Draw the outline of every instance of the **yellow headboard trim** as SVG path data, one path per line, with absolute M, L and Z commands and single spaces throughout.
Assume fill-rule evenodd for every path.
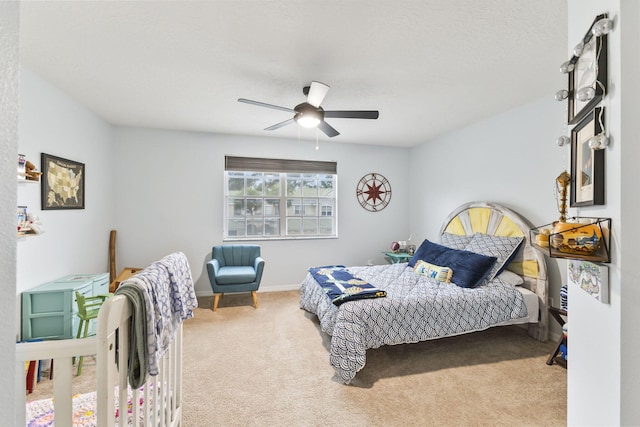
M 488 225 L 492 210 L 488 208 L 472 208 L 467 211 L 468 213 L 471 226 L 474 233 L 479 232 L 485 234 L 487 233 Z
M 459 235 L 465 235 L 467 234 L 459 217 L 455 216 L 449 223 L 445 231 L 452 234 Z
M 520 237 L 525 235 L 518 225 L 513 222 L 512 220 L 505 216 L 502 219 L 499 225 L 494 234 L 494 235 L 498 236 L 513 237 Z
M 508 266 L 508 269 L 513 272 L 520 275 L 533 278 L 538 278 L 539 272 L 538 263 L 534 260 L 526 260 L 521 262 L 515 261 L 511 262 Z

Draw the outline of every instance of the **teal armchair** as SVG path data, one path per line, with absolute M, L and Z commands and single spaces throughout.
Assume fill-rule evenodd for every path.
M 260 245 L 239 244 L 237 245 L 229 245 L 213 246 L 212 251 L 212 259 L 206 264 L 209 278 L 214 295 L 213 309 L 214 313 L 217 309 L 220 298 L 226 293 L 237 292 L 251 292 L 254 306 L 257 310 L 258 304 L 256 291 L 259 289 L 265 262 L 261 256 Z

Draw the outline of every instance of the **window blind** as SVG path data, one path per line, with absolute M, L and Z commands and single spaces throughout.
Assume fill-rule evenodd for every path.
M 325 161 L 296 160 L 284 159 L 260 158 L 247 157 L 225 156 L 225 171 L 242 171 L 265 172 L 298 173 L 316 173 L 337 174 L 337 162 Z

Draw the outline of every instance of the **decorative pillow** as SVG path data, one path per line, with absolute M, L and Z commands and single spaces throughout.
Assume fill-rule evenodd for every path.
M 453 274 L 453 270 L 451 268 L 434 265 L 426 262 L 422 260 L 419 260 L 414 267 L 414 271 L 418 274 L 429 277 L 441 282 L 450 283 Z
M 494 277 L 502 272 L 515 256 L 518 250 L 524 241 L 524 237 L 514 237 L 496 236 L 479 233 L 476 233 L 471 241 L 467 246 L 465 250 L 488 256 L 496 257 L 497 261 L 487 277 L 488 280 L 492 280 Z
M 510 285 L 515 287 L 516 286 L 522 285 L 524 283 L 524 279 L 519 275 L 511 271 L 505 269 L 499 274 L 496 276 L 504 282 Z
M 417 262 L 421 260 L 431 264 L 448 266 L 453 271 L 452 282 L 458 286 L 466 288 L 472 288 L 482 283 L 489 273 L 496 262 L 496 257 L 483 255 L 465 250 L 458 250 L 437 244 L 425 239 L 407 265 L 413 268 Z
M 470 242 L 474 236 L 460 235 L 444 232 L 440 237 L 440 243 L 445 246 L 455 249 L 459 249 L 461 250 L 465 248 Z

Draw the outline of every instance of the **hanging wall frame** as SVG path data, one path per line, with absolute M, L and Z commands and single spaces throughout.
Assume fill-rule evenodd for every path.
M 583 38 L 574 49 L 574 55 L 568 62 L 570 70 L 568 74 L 568 124 L 576 124 L 590 112 L 602 99 L 605 95 L 607 90 L 607 33 L 600 31 L 599 27 L 607 18 L 607 14 L 602 14 L 597 16 Z
M 605 205 L 605 181 L 604 160 L 605 150 L 591 148 L 590 142 L 596 136 L 603 133 L 604 107 L 597 107 L 584 117 L 571 131 L 571 164 L 570 207 L 578 207 L 596 205 Z

